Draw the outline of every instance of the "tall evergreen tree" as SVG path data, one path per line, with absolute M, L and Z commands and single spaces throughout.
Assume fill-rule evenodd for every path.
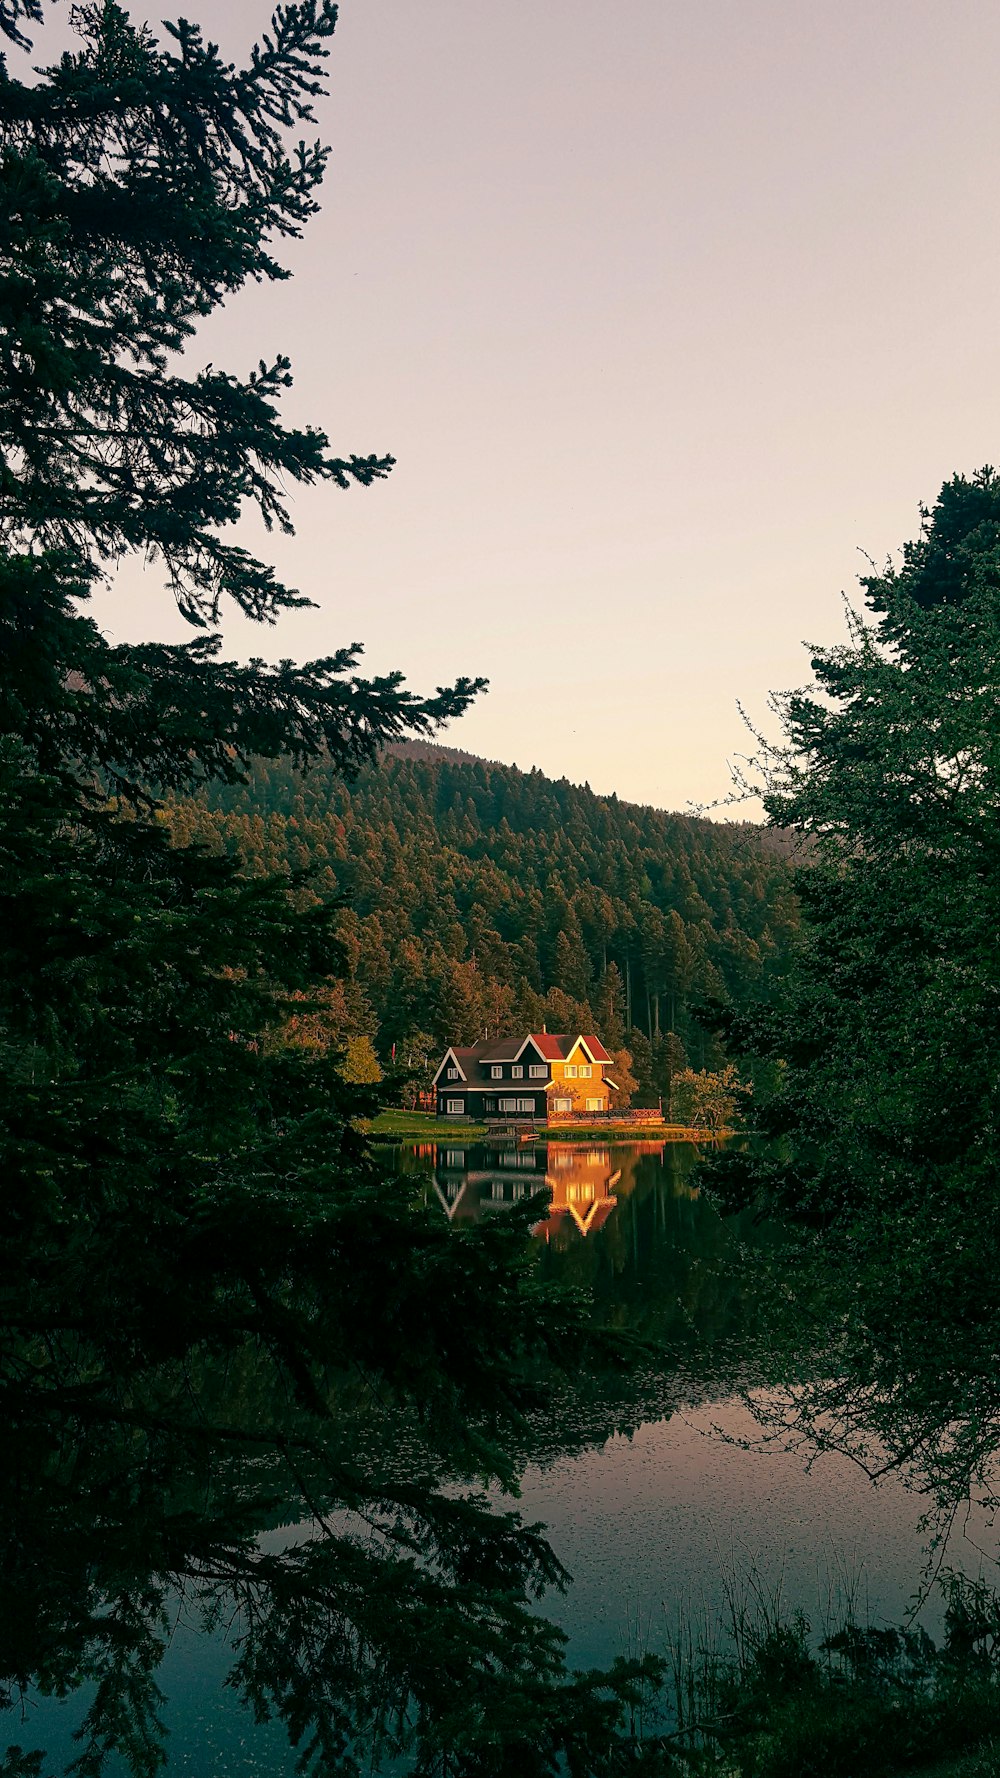
M 776 1140 L 725 1160 L 716 1173 L 721 1190 L 780 1210 L 798 1226 L 795 1262 L 782 1258 L 781 1274 L 816 1320 L 808 1341 L 822 1356 L 786 1413 L 797 1435 L 844 1446 L 870 1465 L 918 1469 L 920 1487 L 950 1515 L 972 1488 L 998 1498 L 1000 1280 L 1000 958 L 995 940 L 1000 910 L 1000 475 L 987 468 L 946 482 L 899 561 L 862 580 L 866 611 L 851 613 L 848 642 L 814 655 L 815 687 L 779 699 L 786 740 L 761 754 L 771 818 L 802 841 L 803 938 L 781 1004 L 733 1021 L 732 1032 L 756 1067 L 754 1124 Z
M 283 5 L 243 70 L 225 64 L 195 24 L 168 25 L 165 47 L 112 0 L 77 8 L 78 48 L 35 80 L 0 78 L 0 962 L 0 1160 L 6 1187 L 0 1306 L 0 1397 L 7 1440 L 0 1598 L 6 1681 L 60 1690 L 97 1678 L 81 1769 L 96 1771 L 115 1749 L 140 1773 L 159 1763 L 154 1675 L 169 1584 L 228 1591 L 249 1624 L 237 1678 L 258 1712 L 283 1715 L 310 1771 L 331 1770 L 363 1739 L 411 1725 L 425 1760 L 466 1758 L 486 1772 L 489 1747 L 521 1748 L 523 1771 L 550 1770 L 568 1747 L 593 1746 L 596 1770 L 610 1768 L 628 1673 L 604 1687 L 566 1682 L 559 1636 L 527 1609 L 527 1595 L 558 1572 L 542 1542 L 515 1520 L 437 1487 L 440 1473 L 510 1474 L 494 1435 L 530 1400 L 548 1361 L 586 1342 L 580 1305 L 539 1292 L 525 1265 L 525 1217 L 458 1237 L 419 1208 L 405 1180 L 383 1180 L 354 1129 L 365 1091 L 345 1084 L 329 1047 L 285 1040 L 337 958 L 328 905 L 300 908 L 299 880 L 259 878 L 199 844 L 172 844 L 155 797 L 211 778 L 237 784 L 253 757 L 321 758 L 343 771 L 401 732 L 427 732 L 468 703 L 469 682 L 420 700 L 394 676 L 360 679 L 352 647 L 306 667 L 223 664 L 211 633 L 183 646 L 111 646 L 85 610 L 94 582 L 132 551 L 157 564 L 189 622 L 211 624 L 225 599 L 267 621 L 300 598 L 223 531 L 249 502 L 270 526 L 288 527 L 283 485 L 319 478 L 364 486 L 388 472 L 388 457 L 334 457 L 322 433 L 284 427 L 277 405 L 291 373 L 282 357 L 242 378 L 208 369 L 190 377 L 175 359 L 201 320 L 247 280 L 284 276 L 274 250 L 313 213 L 326 150 L 288 142 L 309 121 L 337 11 L 330 0 Z M 282 1516 L 314 1522 L 305 1546 L 269 1556 L 254 1541 L 281 1499 Z M 42 8 L 4 0 L 0 28 L 12 46 Z M 353 1507 L 380 1534 L 373 1545 L 334 1528 L 332 1508 Z
M 1000 476 L 987 469 L 946 483 L 900 563 L 862 581 L 869 617 L 852 616 L 849 643 L 815 655 L 816 693 L 798 692 L 781 701 L 788 745 L 764 757 L 770 819 L 809 841 L 799 884 L 807 913 L 806 934 L 786 1009 L 765 1022 L 767 1053 L 782 1064 L 768 1113 L 773 1129 L 794 1137 L 780 1194 L 825 1218 L 856 1214 L 874 1200 L 906 1210 L 940 1199 L 955 1203 L 985 1194 L 996 1162 L 1000 978 L 997 967 L 1000 749 L 995 691 L 1000 663 Z

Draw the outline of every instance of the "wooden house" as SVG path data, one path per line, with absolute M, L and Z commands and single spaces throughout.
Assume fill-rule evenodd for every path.
M 550 1118 L 576 1114 L 606 1115 L 616 1083 L 607 1075 L 613 1059 L 595 1035 L 552 1034 L 544 1031 L 501 1040 L 488 1039 L 471 1046 L 452 1046 L 445 1054 L 434 1079 L 438 1117 L 484 1122 L 492 1120 L 548 1122 Z

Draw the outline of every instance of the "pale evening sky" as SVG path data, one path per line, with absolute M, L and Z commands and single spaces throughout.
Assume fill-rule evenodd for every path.
M 725 795 L 728 759 L 746 744 L 735 701 L 762 716 L 767 693 L 808 676 L 802 642 L 842 638 L 841 589 L 853 589 L 863 550 L 880 560 L 916 530 L 917 509 L 950 473 L 1000 458 L 1000 217 L 1000 9 L 986 0 L 528 0 L 343 0 L 319 131 L 335 148 L 320 215 L 288 256 L 294 281 L 244 293 L 206 327 L 194 355 L 237 371 L 286 348 L 297 371 L 288 417 L 322 424 L 337 452 L 392 451 L 399 461 L 389 481 L 366 491 L 306 490 L 295 495 L 296 538 L 264 543 L 280 572 L 318 603 L 267 632 L 231 618 L 224 627 L 228 652 L 306 658 L 360 638 L 371 671 L 400 667 L 418 689 L 463 673 L 489 675 L 490 694 L 443 738 L 470 750 L 672 808 Z M 133 570 L 98 608 L 116 638 L 186 634 L 157 583 Z M 189 0 L 186 8 L 236 57 L 267 22 L 263 0 Z M 133 16 L 159 17 L 167 8 L 132 4 Z

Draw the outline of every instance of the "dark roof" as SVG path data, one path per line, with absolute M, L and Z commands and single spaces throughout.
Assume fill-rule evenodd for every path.
M 478 1046 L 482 1060 L 497 1061 L 514 1061 L 526 1040 L 522 1035 L 511 1038 L 494 1041 L 487 1041 Z

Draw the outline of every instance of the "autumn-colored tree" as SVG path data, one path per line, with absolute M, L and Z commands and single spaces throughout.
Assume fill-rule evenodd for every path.
M 740 1106 L 752 1089 L 741 1081 L 734 1065 L 728 1064 L 716 1072 L 683 1069 L 674 1079 L 673 1114 L 681 1124 L 691 1128 L 712 1130 L 716 1132 L 731 1128 L 738 1120 Z
M 639 1083 L 632 1071 L 632 1054 L 625 1046 L 612 1051 L 612 1066 L 609 1077 L 616 1083 L 611 1096 L 611 1104 L 613 1108 L 625 1108 L 629 1106 L 633 1095 L 638 1089 Z
M 286 1022 L 266 1032 L 262 1041 L 268 1053 L 276 1053 L 282 1049 L 295 1049 L 323 1056 L 341 1047 L 350 1022 L 344 981 L 333 979 L 308 990 L 296 990 L 285 995 L 285 1004 L 290 1008 Z
M 383 1080 L 383 1073 L 371 1039 L 363 1035 L 349 1037 L 345 1046 L 345 1053 L 339 1071 L 345 1082 L 357 1085 L 377 1085 Z

